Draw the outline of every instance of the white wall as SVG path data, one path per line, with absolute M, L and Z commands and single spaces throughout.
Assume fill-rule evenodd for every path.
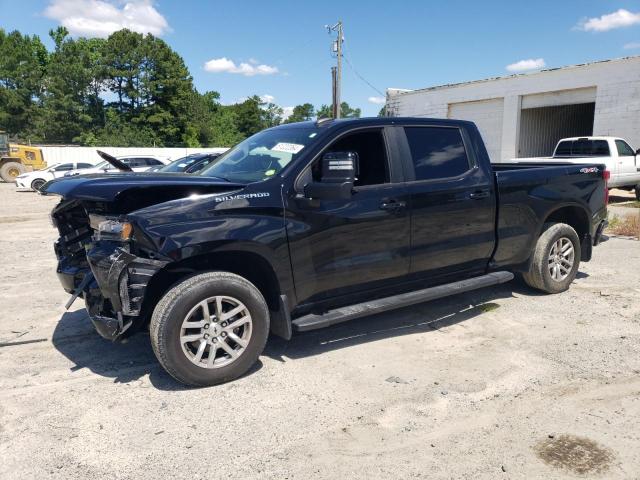
M 504 100 L 500 98 L 471 102 L 467 102 L 453 103 L 449 104 L 448 118 L 455 119 L 462 119 L 473 121 L 478 128 L 482 136 L 490 158 L 499 158 L 501 153 L 502 143 L 502 127 L 504 112 Z
M 98 163 L 103 160 L 96 152 L 96 150 L 101 150 L 113 156 L 140 155 L 158 156 L 172 160 L 194 153 L 207 152 L 224 152 L 228 148 L 145 148 L 123 147 L 86 147 L 64 146 L 40 146 L 45 162 L 50 166 L 58 163 L 83 161 L 91 163 Z
M 544 97 L 546 101 L 555 96 L 562 99 L 592 94 L 595 88 L 596 96 L 596 107 L 594 119 L 594 135 L 611 135 L 626 138 L 634 148 L 640 148 L 640 57 L 627 58 L 566 67 L 558 69 L 443 86 L 411 91 L 394 89 L 387 89 L 387 109 L 393 116 L 410 116 L 447 118 L 448 105 L 458 103 L 503 98 L 504 104 L 502 127 L 502 146 L 499 158 L 491 158 L 494 162 L 507 160 L 517 156 L 520 110 L 524 96 L 548 93 Z

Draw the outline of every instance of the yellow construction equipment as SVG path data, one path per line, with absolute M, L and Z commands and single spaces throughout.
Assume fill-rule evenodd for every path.
M 38 148 L 24 145 L 9 143 L 8 135 L 4 132 L 0 132 L 0 178 L 6 182 L 13 182 L 17 176 L 25 172 L 43 169 L 47 166 L 43 158 L 42 151 Z

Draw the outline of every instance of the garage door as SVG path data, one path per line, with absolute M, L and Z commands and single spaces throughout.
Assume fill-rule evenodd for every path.
M 448 118 L 455 119 L 467 120 L 475 122 L 478 127 L 486 146 L 490 158 L 492 162 L 501 162 L 501 156 L 502 129 L 503 117 L 503 111 L 504 103 L 502 98 L 482 101 L 455 103 L 449 104 L 448 113 Z

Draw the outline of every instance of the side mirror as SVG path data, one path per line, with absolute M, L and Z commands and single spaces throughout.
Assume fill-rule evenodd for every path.
M 322 175 L 320 182 L 312 182 L 306 185 L 304 189 L 304 193 L 307 198 L 325 200 L 337 200 L 342 199 L 346 200 L 351 198 L 354 184 L 358 170 L 359 163 L 358 154 L 355 152 L 331 152 L 323 155 L 321 162 Z
M 640 155 L 640 148 L 636 150 L 635 154 L 636 156 Z

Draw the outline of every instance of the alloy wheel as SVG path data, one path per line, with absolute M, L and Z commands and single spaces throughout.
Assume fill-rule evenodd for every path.
M 562 237 L 553 244 L 548 257 L 548 266 L 551 278 L 555 281 L 561 282 L 567 278 L 570 274 L 574 265 L 575 255 L 573 244 L 567 237 Z
M 202 368 L 218 368 L 226 366 L 234 362 L 242 355 L 249 343 L 252 332 L 252 319 L 249 311 L 243 303 L 235 298 L 227 296 L 213 296 L 202 301 L 192 308 L 183 320 L 180 331 L 180 342 L 183 352 L 192 363 Z

